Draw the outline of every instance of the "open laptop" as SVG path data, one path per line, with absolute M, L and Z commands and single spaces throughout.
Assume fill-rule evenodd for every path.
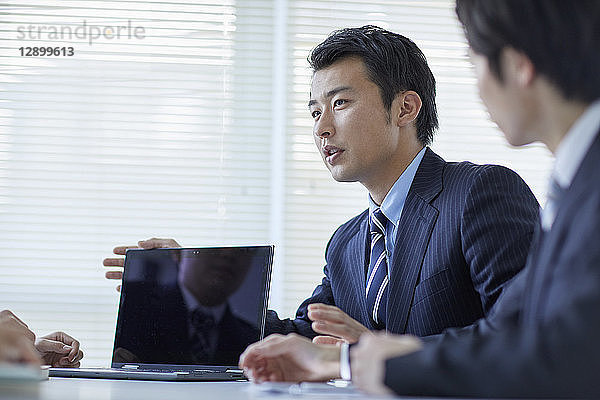
M 238 358 L 248 345 L 263 338 L 274 246 L 245 246 L 238 247 L 182 248 L 145 250 L 133 249 L 127 251 L 125 262 L 111 368 L 50 368 L 50 377 L 75 377 L 121 379 L 215 381 L 244 379 L 243 372 L 237 368 Z

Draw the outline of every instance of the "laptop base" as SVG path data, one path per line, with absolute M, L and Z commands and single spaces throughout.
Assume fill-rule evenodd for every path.
M 56 377 L 83 378 L 110 379 L 144 380 L 155 381 L 211 381 L 215 382 L 220 381 L 246 381 L 247 379 L 240 370 L 216 371 L 207 370 L 177 371 L 147 371 L 127 370 L 116 368 L 49 368 L 49 377 Z

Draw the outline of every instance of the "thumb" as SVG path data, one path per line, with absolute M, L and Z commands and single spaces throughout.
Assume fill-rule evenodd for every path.
M 39 352 L 43 353 L 47 353 L 68 354 L 72 349 L 72 347 L 63 343 L 59 341 L 52 340 L 43 338 L 39 340 L 36 344 L 36 348 Z

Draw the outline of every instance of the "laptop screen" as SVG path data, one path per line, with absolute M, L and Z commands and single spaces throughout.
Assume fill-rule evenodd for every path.
M 184 248 L 177 249 L 127 250 L 112 362 L 113 368 L 128 364 L 235 366 L 246 346 L 263 338 L 273 252 L 273 246 L 252 246 L 246 247 Z

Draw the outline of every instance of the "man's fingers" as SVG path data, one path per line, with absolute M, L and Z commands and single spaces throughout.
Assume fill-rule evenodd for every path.
M 314 321 L 311 326 L 314 331 L 320 334 L 325 335 L 340 337 L 344 337 L 352 333 L 348 331 L 348 330 L 346 325 L 342 324 L 331 323 L 322 321 Z
M 79 368 L 80 366 L 80 362 L 75 362 L 73 363 L 68 361 L 68 359 L 64 358 L 62 358 L 59 362 L 60 366 L 68 368 Z
M 313 339 L 313 343 L 318 344 L 334 345 L 338 345 L 338 346 L 345 342 L 344 340 L 340 338 L 327 335 L 318 335 L 320 336 L 315 336 Z
M 124 258 L 120 257 L 122 258 L 105 258 L 103 261 L 103 265 L 107 267 L 123 267 L 124 265 Z
M 311 326 L 314 331 L 322 335 L 326 335 L 340 338 L 349 343 L 353 343 L 357 342 L 360 336 L 364 332 L 369 330 L 358 322 L 354 323 L 346 323 L 340 324 L 321 321 L 314 321 Z
M 144 249 L 163 248 L 174 248 L 181 247 L 174 239 L 154 238 L 149 238 L 151 239 L 143 240 L 138 242 L 138 246 Z
M 140 248 L 139 247 L 134 245 L 132 246 L 118 246 L 113 249 L 113 253 L 117 255 L 125 255 L 127 250 L 130 249 Z
M 52 353 L 63 354 L 67 355 L 71 352 L 72 348 L 71 346 L 66 344 L 59 341 L 43 338 L 37 340 L 36 345 L 37 350 L 43 353 Z
M 79 350 L 74 356 L 69 355 L 64 357 L 60 357 L 59 364 L 66 367 L 75 367 L 79 366 L 80 362 L 79 361 L 83 358 L 84 354 L 83 351 Z
M 70 362 L 74 362 L 77 358 L 80 351 L 80 345 L 79 341 L 67 334 L 63 332 L 57 332 L 53 335 L 59 340 L 66 344 L 71 346 L 71 350 L 67 356 Z
M 63 332 L 54 332 L 39 339 L 36 343 L 36 348 L 40 353 L 45 363 L 51 364 L 53 366 L 73 367 L 78 365 L 83 356 L 83 353 L 80 349 L 80 343 L 75 339 L 69 335 Z
M 239 367 L 243 369 L 254 370 L 256 369 L 260 361 L 258 355 L 254 349 L 249 346 L 241 355 L 239 361 Z
M 108 271 L 104 274 L 107 279 L 116 280 L 122 280 L 123 272 L 121 271 Z
M 344 323 L 348 317 L 348 316 L 339 309 L 335 310 L 315 309 L 308 311 L 308 317 L 313 321 L 326 321 L 336 323 Z
M 79 351 L 80 343 L 68 334 L 58 331 L 60 332 L 54 332 L 48 335 L 42 337 L 36 342 L 36 347 L 40 352 L 47 353 L 51 352 L 59 354 L 65 354 L 65 356 L 70 362 L 74 362 L 77 358 Z
M 313 303 L 308 305 L 308 309 L 311 310 L 341 310 L 336 306 L 334 306 L 322 303 Z
M 288 346 L 280 346 L 281 342 L 286 341 L 286 339 L 294 333 L 286 336 L 278 334 L 273 334 L 262 340 L 251 345 L 241 354 L 239 365 L 243 368 L 254 368 L 255 364 L 260 360 L 267 357 L 273 357 L 278 355 Z
M 76 356 L 72 361 L 73 362 L 79 363 L 79 362 L 84 356 L 84 352 L 81 350 L 79 350 Z
M 338 307 L 317 303 L 308 305 L 308 317 L 313 321 L 326 321 L 338 323 L 344 323 L 348 321 L 353 321 L 353 319 L 340 309 Z

